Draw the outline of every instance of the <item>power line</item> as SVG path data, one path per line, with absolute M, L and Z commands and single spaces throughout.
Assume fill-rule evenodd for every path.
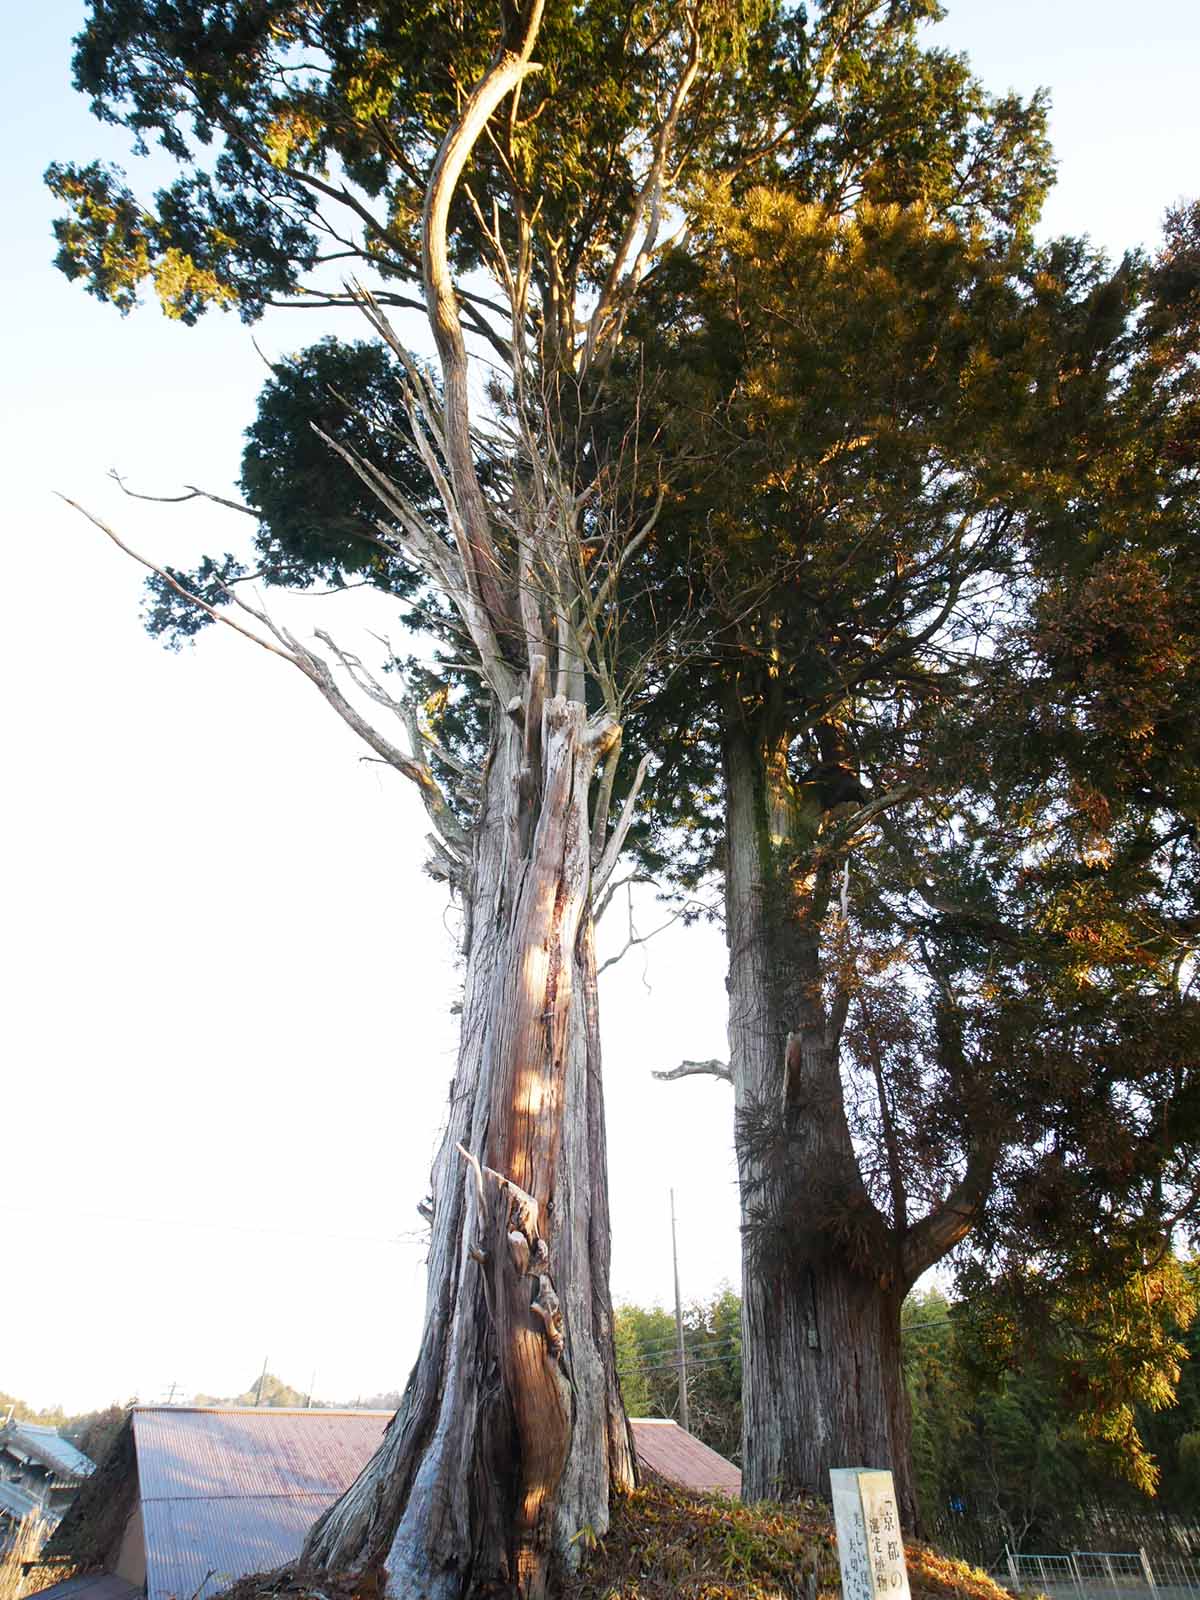
M 631 1372 L 618 1366 L 618 1373 L 624 1376 L 630 1376 L 649 1375 L 660 1372 L 673 1372 L 678 1374 L 679 1369 L 676 1361 L 649 1367 L 642 1367 Z M 727 1357 L 721 1356 L 693 1360 L 689 1358 L 688 1366 L 704 1366 L 722 1364 L 726 1363 Z
M 734 1354 L 741 1352 L 737 1342 L 732 1342 L 725 1346 L 715 1345 L 699 1348 L 711 1350 L 721 1350 L 721 1354 L 695 1357 L 689 1350 L 688 1359 L 689 1364 L 709 1364 L 727 1360 Z M 679 1363 L 675 1360 L 666 1361 L 662 1360 L 647 1362 L 639 1355 L 633 1357 L 635 1364 L 646 1371 L 669 1370 L 677 1370 Z
M 703 1366 L 727 1363 L 733 1350 L 741 1345 L 740 1336 L 732 1336 L 725 1339 L 699 1344 L 688 1348 L 688 1366 Z M 617 1370 L 622 1377 L 647 1376 L 663 1372 L 678 1372 L 678 1361 L 660 1361 L 647 1363 L 642 1357 L 656 1353 L 648 1348 L 634 1357 L 635 1365 L 631 1367 L 617 1363 Z M 904 1325 L 899 1329 L 902 1337 L 913 1331 L 952 1326 L 952 1318 L 946 1318 Z M 694 1356 L 692 1350 L 723 1350 L 721 1355 Z M 658 1353 L 672 1348 L 671 1344 L 658 1346 Z
M 742 1342 L 739 1334 L 715 1337 L 687 1343 L 687 1352 L 690 1360 L 693 1351 L 700 1351 L 730 1346 Z M 676 1349 L 675 1340 L 665 1344 L 643 1345 L 636 1342 L 636 1359 L 656 1358 Z
M 698 1337 L 703 1341 L 715 1341 L 726 1342 L 741 1337 L 740 1331 L 723 1333 L 716 1331 L 711 1332 L 703 1327 L 685 1329 L 685 1334 L 689 1337 Z M 632 1336 L 639 1349 L 645 1352 L 652 1352 L 675 1348 L 675 1339 L 674 1334 L 667 1338 L 652 1337 L 643 1342 L 634 1332 Z
M 693 1352 L 699 1352 L 730 1348 L 743 1342 L 741 1333 L 709 1337 L 695 1342 L 688 1342 L 687 1349 L 689 1363 L 693 1358 Z M 648 1357 L 653 1359 L 676 1349 L 675 1337 L 654 1340 L 644 1344 L 635 1337 L 636 1353 L 634 1358 L 640 1362 Z M 953 1318 L 946 1317 L 915 1323 L 902 1324 L 900 1331 L 902 1337 L 911 1332 L 932 1328 L 953 1326 Z

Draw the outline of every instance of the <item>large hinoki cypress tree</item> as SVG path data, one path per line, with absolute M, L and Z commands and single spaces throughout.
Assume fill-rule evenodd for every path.
M 675 548 L 677 583 L 691 594 L 703 565 L 709 658 L 693 661 L 685 696 L 662 695 L 648 713 L 665 766 L 656 778 L 654 825 L 672 845 L 646 852 L 654 870 L 680 861 L 673 824 L 688 821 L 689 887 L 715 863 L 722 871 L 729 958 L 729 1063 L 686 1064 L 678 1072 L 715 1071 L 734 1084 L 743 1227 L 744 1479 L 752 1496 L 826 1492 L 828 1468 L 854 1461 L 893 1466 L 911 1518 L 898 1312 L 908 1286 L 959 1237 L 966 1171 L 948 1151 L 942 1185 L 923 1185 L 925 1204 L 888 1215 L 865 1182 L 845 1095 L 845 1029 L 857 980 L 852 961 L 836 983 L 827 926 L 845 899 L 845 867 L 887 812 L 913 798 L 917 773 L 875 751 L 868 757 L 893 780 L 870 787 L 857 721 L 903 728 L 937 697 L 948 636 L 980 573 L 993 577 L 1006 558 L 1016 476 L 1005 463 L 1029 423 L 1020 395 L 1055 358 L 1039 346 L 1046 324 L 1022 298 L 1028 235 L 1050 177 L 1042 104 L 992 99 L 960 60 L 920 46 L 927 7 L 882 13 L 849 58 L 834 49 L 823 61 L 802 151 L 762 186 L 753 174 L 714 186 L 697 211 L 691 244 L 654 281 L 636 330 L 661 381 L 672 440 L 685 455 L 658 547 L 664 587 Z
M 708 677 L 707 759 L 721 769 L 721 807 L 704 818 L 723 865 L 730 994 L 730 1077 L 734 1090 L 743 1220 L 744 1471 L 750 1493 L 768 1497 L 823 1490 L 829 1468 L 849 1461 L 893 1467 L 904 1512 L 916 1516 L 907 1467 L 907 1426 L 899 1341 L 900 1305 L 916 1278 L 962 1235 L 977 1175 L 950 1147 L 942 1171 L 923 1174 L 919 1204 L 880 1195 L 862 1168 L 882 1170 L 874 1143 L 863 1147 L 847 1096 L 846 1027 L 861 989 L 865 951 L 855 948 L 851 911 L 863 903 L 869 920 L 878 891 L 863 853 L 885 816 L 912 804 L 924 785 L 918 728 L 973 686 L 951 638 L 953 616 L 1008 560 L 1014 476 L 996 454 L 997 414 L 1008 409 L 1006 447 L 1014 453 L 1024 420 L 1010 402 L 1037 374 L 1044 321 L 1022 302 L 1019 248 L 918 208 L 803 206 L 780 192 L 755 191 L 739 206 L 713 201 L 705 251 L 680 270 L 697 285 L 690 314 L 665 327 L 692 393 L 707 396 L 722 471 L 696 473 L 691 516 L 715 534 L 710 581 L 721 620 Z M 685 771 L 680 786 L 705 817 L 706 791 Z M 736 601 L 740 591 L 760 596 L 752 608 Z
M 745 1477 L 751 1494 L 822 1490 L 828 1468 L 848 1459 L 895 1467 L 902 1501 L 914 1517 L 899 1340 L 900 1302 L 919 1274 L 960 1246 L 959 1268 L 1021 1282 L 1022 1308 L 1089 1278 L 1153 1314 L 1153 1263 L 1197 1204 L 1193 1181 L 1200 1026 L 1190 984 L 1195 954 L 1195 590 L 1182 555 L 1195 537 L 1195 211 L 1176 217 L 1159 263 L 1106 264 L 1070 240 L 1038 251 L 916 208 L 802 206 L 786 193 L 758 191 L 740 205 L 718 197 L 649 338 L 678 362 L 676 399 L 697 466 L 661 530 L 660 561 L 677 531 L 689 552 L 707 548 L 713 649 L 706 672 L 693 660 L 685 711 L 691 736 L 673 771 L 676 804 L 697 844 L 692 870 L 723 866 L 730 959 L 730 1063 L 690 1063 L 666 1076 L 709 1071 L 733 1081 L 746 1243 L 743 1278 Z M 1089 1377 L 1086 1426 L 1137 1452 L 1126 1401 Z M 1077 1355 L 1070 1378 L 1082 1394 L 1087 1361 Z M 1131 1355 L 1127 1394 L 1142 1380 Z

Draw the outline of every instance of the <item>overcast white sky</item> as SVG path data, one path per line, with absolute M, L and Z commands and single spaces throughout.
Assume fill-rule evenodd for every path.
M 178 1389 L 225 1394 L 247 1388 L 264 1361 L 292 1384 L 338 1400 L 402 1385 L 416 1348 L 424 1287 L 418 1215 L 453 1060 L 454 944 L 443 892 L 419 873 L 423 818 L 400 778 L 372 764 L 297 674 L 226 635 L 171 657 L 138 626 L 140 574 L 52 492 L 81 500 L 156 558 L 186 564 L 203 550 L 235 548 L 243 519 L 208 507 L 150 508 L 122 499 L 105 477 L 114 465 L 145 490 L 168 494 L 187 481 L 229 493 L 264 370 L 239 322 L 213 315 L 189 331 L 148 307 L 124 321 L 55 274 L 41 171 L 49 160 L 126 154 L 69 89 L 69 42 L 84 13 L 64 0 L 25 9 L 21 47 L 6 51 L 1 98 L 6 334 L 3 366 L 6 556 L 1 635 L 4 689 L 3 1066 L 0 1070 L 0 1390 L 74 1409 Z M 1192 1 L 958 0 L 941 32 L 997 90 L 1051 86 L 1061 180 L 1047 210 L 1048 231 L 1087 231 L 1111 250 L 1154 242 L 1165 205 L 1200 188 L 1200 14 Z M 729 1092 L 713 1080 L 654 1085 L 652 1068 L 725 1053 L 724 945 L 717 930 L 668 934 L 601 979 L 614 1218 L 614 1293 L 645 1301 L 670 1297 L 669 1186 L 676 1188 L 685 1297 L 738 1278 Z M 354 323 L 319 324 L 312 313 L 274 313 L 255 333 L 272 356 Z M 349 596 L 292 610 L 352 642 L 379 616 Z M 623 942 L 615 908 L 606 945 Z

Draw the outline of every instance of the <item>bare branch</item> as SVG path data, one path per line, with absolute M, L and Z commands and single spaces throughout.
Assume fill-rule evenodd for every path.
M 484 1201 L 484 1189 L 481 1165 L 478 1158 L 471 1152 L 466 1149 L 462 1143 L 458 1141 L 456 1148 L 471 1168 L 475 1178 L 477 1198 L 479 1203 L 480 1211 L 482 1213 Z
M 467 583 L 466 573 L 460 583 L 436 534 L 390 480 L 372 464 L 314 426 L 314 431 L 346 462 L 400 522 L 409 541 L 411 554 L 429 579 L 450 599 L 462 618 L 479 654 L 483 673 L 500 697 L 505 698 L 512 676 L 503 663 L 487 613 Z M 456 526 L 457 512 L 453 496 L 426 437 L 419 430 L 415 439 L 443 497 L 452 528 Z
M 203 499 L 260 520 L 259 513 L 252 508 L 214 493 L 189 485 L 184 485 L 186 493 L 173 496 L 156 496 L 130 490 L 121 476 L 115 469 L 110 469 L 109 476 L 127 497 L 154 503 L 167 503 L 171 504 L 184 503 L 198 498 Z
M 122 552 L 166 582 L 176 594 L 217 622 L 294 666 L 312 683 L 341 718 L 385 762 L 417 785 L 428 813 L 444 842 L 448 855 L 459 863 L 458 880 L 470 851 L 467 837 L 426 764 L 405 754 L 362 717 L 340 691 L 326 662 L 299 642 L 264 611 L 249 604 L 226 586 L 231 602 L 266 628 L 276 642 L 239 623 L 231 616 L 194 594 L 164 569 L 132 549 L 106 523 L 64 495 L 58 496 L 105 534 Z
M 656 240 L 661 217 L 663 183 L 671 147 L 682 108 L 699 72 L 701 53 L 701 37 L 697 19 L 694 14 L 688 17 L 689 47 L 687 58 L 656 136 L 654 152 L 646 177 L 637 195 L 621 242 L 617 249 L 604 286 L 598 298 L 588 325 L 580 366 L 585 371 L 593 359 L 611 315 L 644 218 L 650 212 L 646 232 L 636 257 L 634 279 L 639 278 Z
M 595 798 L 591 840 L 591 862 L 594 868 L 599 862 L 604 850 L 612 792 L 619 764 L 622 742 L 621 733 L 605 759 L 603 775 Z
M 660 485 L 652 511 L 625 546 L 605 578 L 595 598 L 595 605 L 598 610 L 610 600 L 622 573 L 631 558 L 645 543 L 657 522 L 665 499 L 666 485 Z
M 652 1077 L 659 1081 L 674 1081 L 682 1078 L 701 1075 L 714 1077 L 732 1083 L 732 1071 L 728 1065 L 715 1059 L 703 1061 L 694 1061 L 686 1060 L 672 1070 L 651 1072 Z
M 840 1043 L 845 1026 L 853 996 L 853 989 L 847 982 L 839 982 L 827 1015 L 824 1030 L 824 1040 L 827 1049 L 835 1050 Z
M 623 572 L 633 556 L 645 543 L 658 520 L 665 497 L 665 485 L 660 485 L 654 507 L 643 523 L 625 545 L 609 569 L 594 596 L 589 594 L 585 585 L 581 587 L 581 599 L 586 611 L 586 619 L 578 634 L 577 650 L 582 654 L 600 634 L 601 614 L 612 598 Z
M 226 626 L 270 652 L 295 665 L 300 665 L 295 657 L 286 649 L 281 648 L 239 624 L 230 617 L 196 595 L 181 584 L 168 572 L 135 551 L 122 540 L 110 526 L 68 497 L 59 493 L 58 497 L 98 528 L 124 553 L 136 562 L 161 578 L 182 598 L 197 607 L 213 620 Z
M 386 475 L 381 472 L 370 462 L 313 424 L 313 430 L 324 443 L 343 459 L 400 523 L 427 576 L 444 588 L 449 588 L 450 584 L 435 535 L 419 512 Z
M 391 711 L 402 721 L 408 734 L 412 759 L 405 774 L 418 785 L 428 814 L 445 842 L 461 861 L 469 854 L 469 840 L 453 812 L 445 795 L 422 756 L 424 741 L 417 723 L 415 708 L 390 696 L 360 659 L 342 650 L 326 631 L 318 630 L 315 636 L 328 647 L 361 691 Z
M 542 726 L 548 679 L 548 664 L 545 654 L 538 653 L 531 656 L 524 716 L 524 762 L 532 772 L 540 771 L 542 746 Z
M 640 762 L 620 817 L 605 848 L 600 860 L 593 870 L 592 881 L 593 897 L 600 896 L 616 865 L 633 821 L 635 807 L 645 780 L 651 757 L 648 751 Z
M 628 933 L 626 941 L 621 950 L 604 961 L 597 969 L 597 977 L 609 968 L 619 963 L 630 950 L 649 942 L 688 915 L 691 903 L 680 904 L 663 922 L 646 934 L 638 934 L 634 921 L 632 883 L 642 881 L 649 881 L 632 876 L 622 881 L 627 890 L 628 916 Z M 609 902 L 606 898 L 601 909 L 605 908 Z
M 895 788 L 875 796 L 869 801 L 850 812 L 838 826 L 822 839 L 822 848 L 835 849 L 843 845 L 871 821 L 922 793 L 923 786 L 914 782 L 899 785 Z
M 442 412 L 419 365 L 397 334 L 382 309 L 377 295 L 356 279 L 348 285 L 348 291 L 373 327 L 401 362 L 412 393 L 418 403 L 426 425 L 432 433 L 440 451 L 445 455 L 445 445 Z
M 886 1153 L 894 1229 L 903 1238 L 908 1225 L 907 1194 L 903 1163 L 891 1101 L 889 1096 L 880 1043 L 873 1016 L 864 993 L 860 992 L 857 998 L 867 1056 L 872 1070 Z
M 466 100 L 442 142 L 428 183 L 422 225 L 422 267 L 428 316 L 442 366 L 444 385 L 446 458 L 455 499 L 464 524 L 466 545 L 466 581 L 472 596 L 480 601 L 494 631 L 509 632 L 513 624 L 501 585 L 502 574 L 491 532 L 485 498 L 477 475 L 471 441 L 468 366 L 458 301 L 450 268 L 447 232 L 450 208 L 462 171 L 493 112 L 536 66 L 530 59 L 542 18 L 543 0 L 533 0 L 520 20 L 521 36 L 510 48 L 502 48 Z
M 339 716 L 368 745 L 418 787 L 426 812 L 450 853 L 462 864 L 470 857 L 470 846 L 468 838 L 427 764 L 418 757 L 406 755 L 374 728 L 343 695 L 325 661 L 285 634 L 297 655 L 297 664 Z M 341 660 L 343 655 L 332 646 Z

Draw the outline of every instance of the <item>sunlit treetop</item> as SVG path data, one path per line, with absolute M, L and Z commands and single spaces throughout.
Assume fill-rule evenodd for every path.
M 549 0 L 538 40 L 537 63 L 477 148 L 455 208 L 453 246 L 459 271 L 491 263 L 486 231 L 497 219 L 510 247 L 519 222 L 529 229 L 536 301 L 559 350 L 576 348 L 588 296 L 618 271 L 634 279 L 653 261 L 633 262 L 627 241 L 663 129 L 670 122 L 669 195 L 683 201 L 695 176 L 723 174 L 735 185 L 770 176 L 810 201 L 920 203 L 943 215 L 988 212 L 999 229 L 1028 228 L 1051 177 L 1042 100 L 989 97 L 960 57 L 921 46 L 919 26 L 941 14 L 931 0 L 772 6 L 768 0 L 570 4 Z M 179 177 L 148 197 L 116 167 L 54 163 L 47 179 L 66 209 L 57 227 L 60 268 L 124 311 L 150 283 L 168 314 L 192 323 L 209 306 L 235 309 L 248 321 L 277 301 L 344 299 L 338 278 L 310 275 L 324 262 L 381 281 L 398 304 L 419 302 L 421 209 L 425 182 L 442 136 L 465 96 L 521 17 L 515 9 L 429 3 L 400 6 L 194 0 L 101 0 L 76 42 L 75 81 L 101 119 L 128 128 L 138 153 L 156 146 L 178 165 Z M 495 324 L 492 309 L 467 296 L 467 322 Z
M 1101 402 L 1115 363 L 1126 353 L 1126 298 L 1119 294 L 1116 327 L 1081 338 L 1094 298 L 1109 293 L 1109 272 L 1086 254 L 1060 269 L 1056 254 L 990 228 L 986 210 L 963 224 L 921 205 L 860 203 L 846 212 L 761 185 L 736 196 L 719 183 L 699 203 L 694 238 L 647 286 L 644 307 L 632 321 L 643 369 L 658 375 L 647 408 L 658 405 L 672 475 L 659 538 L 659 608 L 669 593 L 696 617 L 685 664 L 650 713 L 666 728 L 687 728 L 687 740 L 656 731 L 647 737 L 670 754 L 673 800 L 661 853 L 702 873 L 722 832 L 718 744 L 732 718 L 785 748 L 794 781 L 829 758 L 821 739 L 835 728 L 868 786 L 908 782 L 919 764 L 923 728 L 973 685 L 972 655 L 996 633 L 1030 538 L 1063 509 L 1062 471 L 1077 455 L 1080 431 L 1063 417 Z M 1099 373 L 1086 404 L 1075 395 L 1083 349 Z M 683 821 L 691 844 L 681 857 L 669 831 Z

